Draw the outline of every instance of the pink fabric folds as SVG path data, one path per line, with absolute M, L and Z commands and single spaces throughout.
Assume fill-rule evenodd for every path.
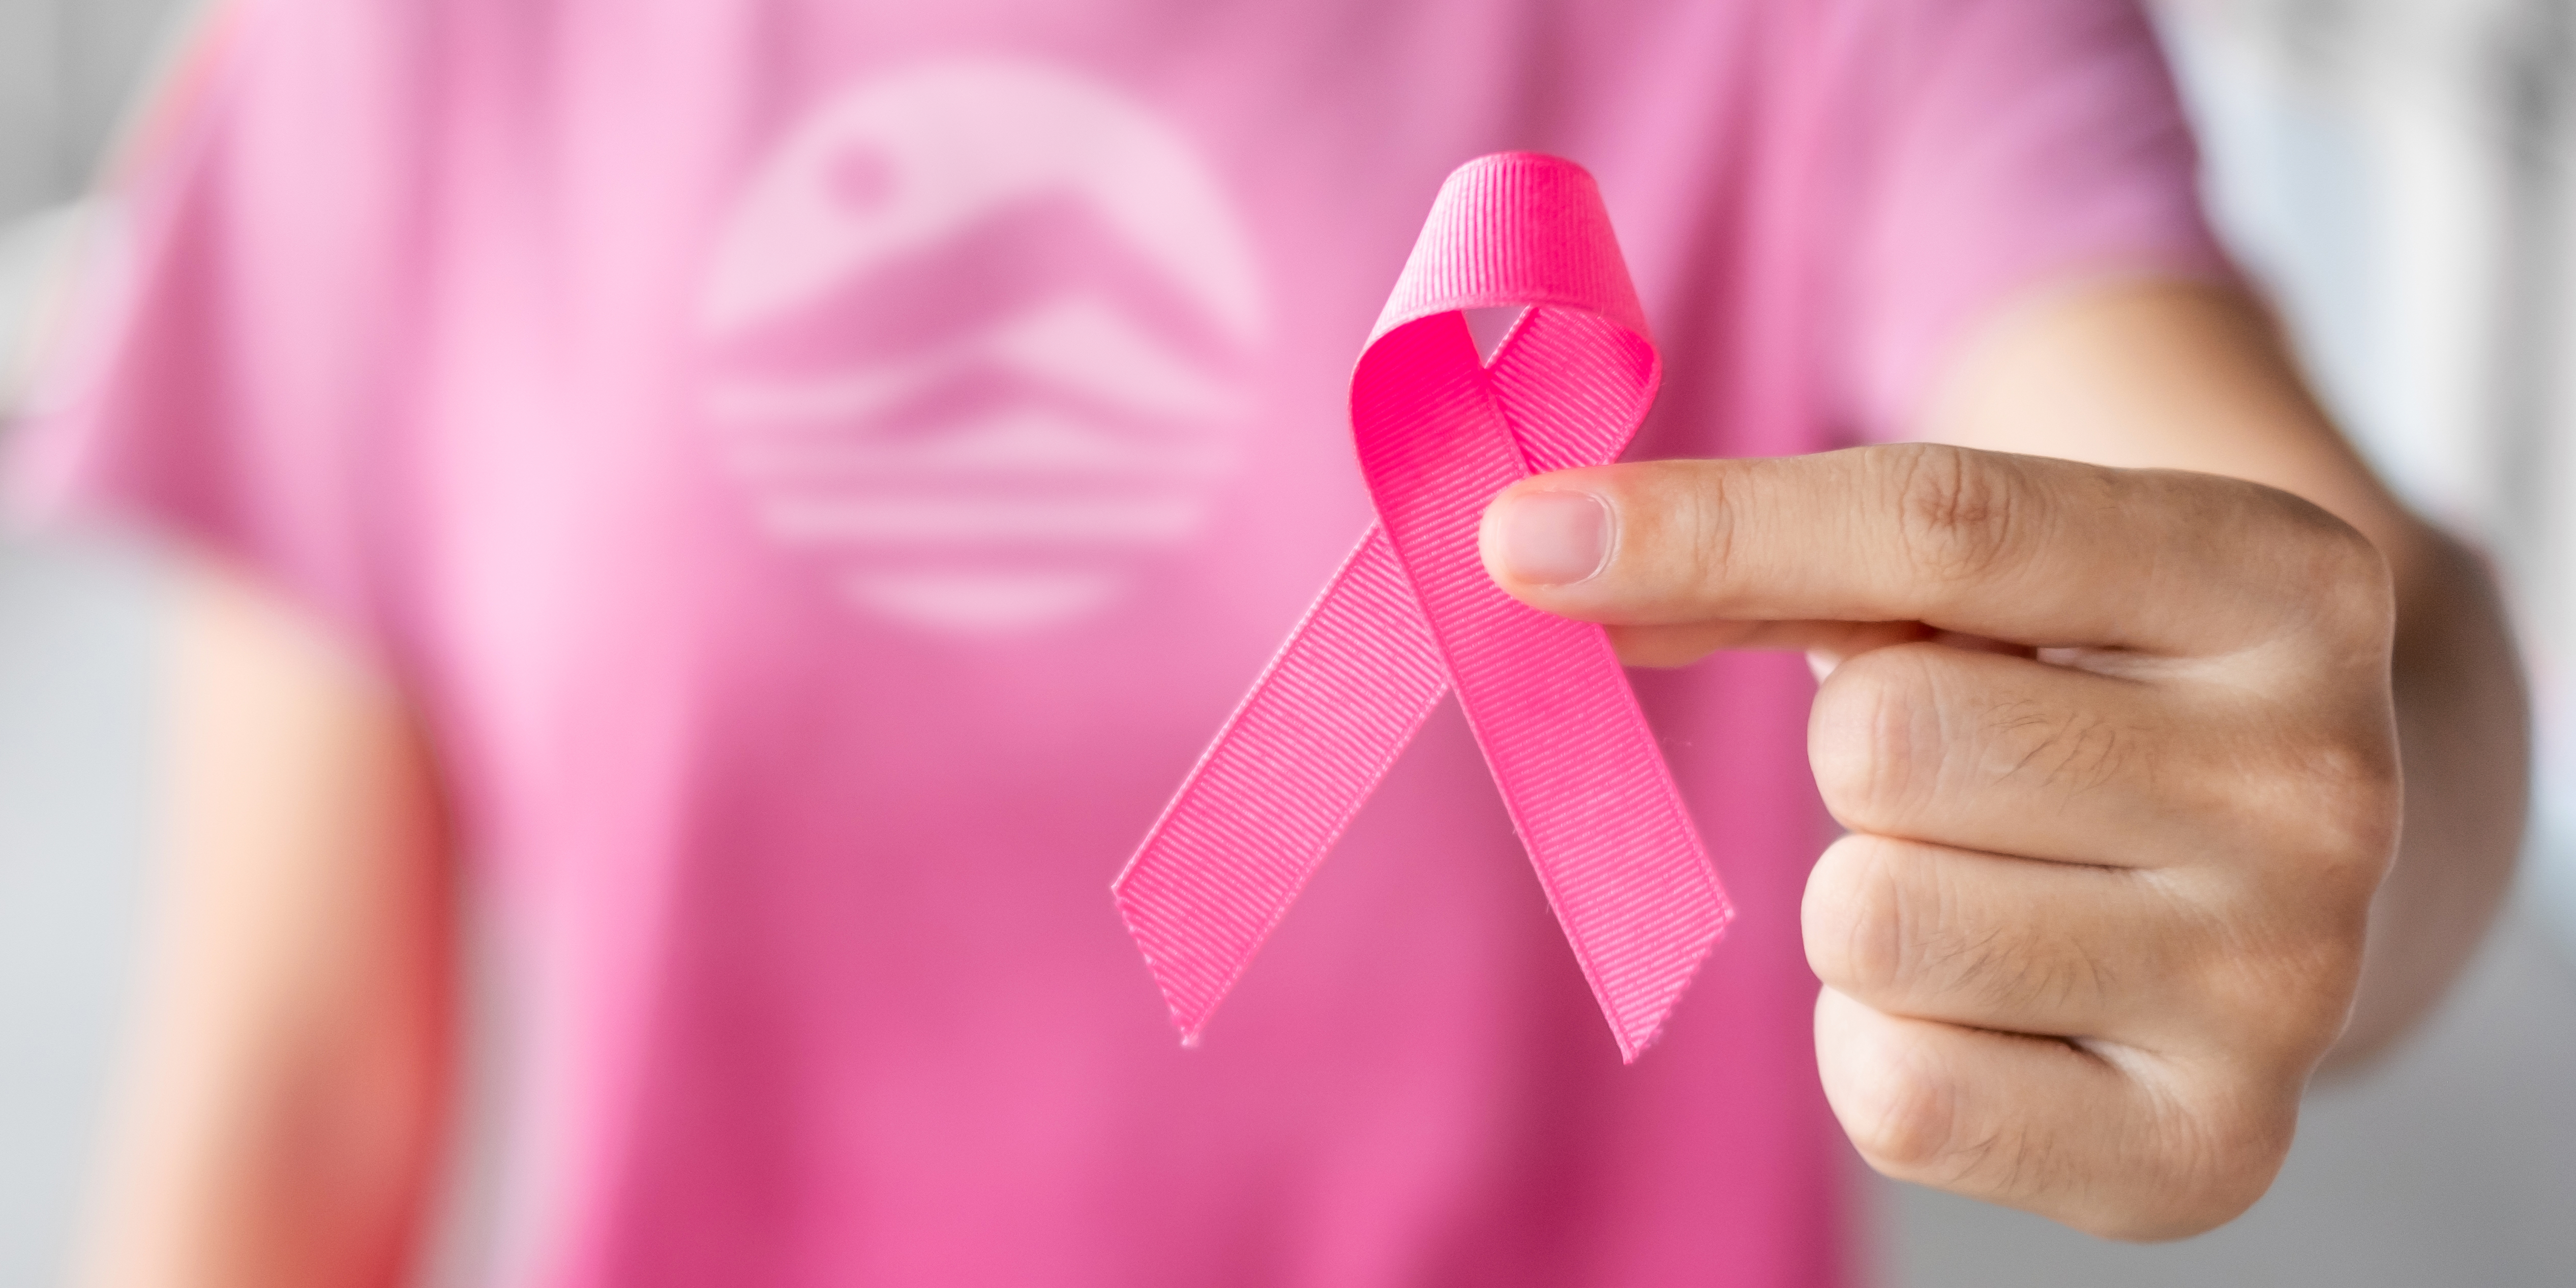
M 1529 474 L 1615 460 L 1653 401 L 1661 368 L 1593 177 L 1570 161 L 1512 152 L 1472 160 L 1448 178 L 1352 378 L 1351 417 L 1360 462 L 1380 517 L 1234 713 L 1112 888 L 1186 1041 L 1194 1043 L 1219 1001 L 1440 697 L 1454 685 L 1514 823 L 1627 1060 L 1649 1047 L 1732 912 L 1603 630 L 1531 610 L 1503 593 L 1486 574 L 1477 549 L 1481 511 L 1501 489 Z M 1481 360 L 1461 309 L 1527 305 L 1488 365 Z

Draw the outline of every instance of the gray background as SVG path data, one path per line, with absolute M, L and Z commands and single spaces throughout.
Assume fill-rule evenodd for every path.
M 1874 1185 L 1882 1213 L 1879 1259 L 1890 1282 L 1918 1285 L 2576 1285 L 2576 966 L 2576 919 L 2554 917 L 2547 875 L 2531 881 L 2453 1002 L 2394 1062 L 2350 1084 L 2317 1091 L 2283 1179 L 2249 1217 L 2201 1240 L 2150 1249 L 2103 1245 L 2030 1218 L 1906 1187 Z M 114 1049 L 149 872 L 153 689 L 163 581 L 149 555 L 103 540 L 0 538 L 0 1288 L 57 1282 Z M 2338 121 L 2374 110 L 2353 88 L 2350 50 L 2399 4 L 2248 1 L 2254 23 L 2207 20 L 2182 32 L 2218 155 L 2230 226 L 2297 313 L 2323 320 L 2350 306 L 2351 257 L 2375 253 L 2350 225 L 2366 217 L 2372 184 L 2337 169 Z M 29 229 L 28 219 L 77 199 L 170 17 L 170 0 L 0 0 L 0 228 Z M 2555 139 L 2554 64 L 2528 78 L 2470 87 L 2510 91 L 2499 132 L 2470 121 L 2458 145 L 2516 157 L 2513 127 Z M 14 311 L 37 240 L 0 231 L 0 361 L 6 361 Z M 2325 375 L 2362 346 L 2319 324 Z M 2379 403 L 2345 383 L 2339 397 L 2365 431 Z M 2474 2 L 2510 16 L 2562 12 L 2561 5 Z M 2538 255 L 2505 239 L 2508 269 Z M 2478 238 L 2494 231 L 2455 226 L 2432 237 Z M 2372 444 L 2383 461 L 2402 458 L 2403 445 Z

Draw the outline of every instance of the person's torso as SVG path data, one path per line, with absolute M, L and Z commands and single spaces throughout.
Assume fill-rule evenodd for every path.
M 535 974 L 527 1121 L 548 1122 L 549 1204 L 530 1272 L 559 1284 L 1817 1284 L 1839 1276 L 1838 1157 L 1812 1069 L 1795 900 L 1822 829 L 1799 749 L 1806 681 L 1794 659 L 1730 658 L 1638 682 L 1742 913 L 1656 1052 L 1623 1069 L 1454 709 L 1421 736 L 1252 968 L 1198 1051 L 1180 1051 L 1105 888 L 1217 726 L 1369 519 L 1343 414 L 1346 374 L 1445 171 L 1506 147 L 1562 153 L 1598 173 L 1671 372 L 1641 455 L 1767 454 L 1829 445 L 1808 334 L 1835 210 L 1794 200 L 1820 156 L 1811 23 L 1786 4 L 666 3 L 440 5 L 421 20 L 416 349 L 396 377 L 414 417 L 407 545 L 433 722 L 519 962 Z

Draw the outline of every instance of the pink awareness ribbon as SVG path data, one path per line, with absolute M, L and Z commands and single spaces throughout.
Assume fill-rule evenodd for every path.
M 1733 914 L 1604 630 L 1523 606 L 1493 584 L 1478 555 L 1481 512 L 1498 491 L 1529 474 L 1615 461 L 1654 400 L 1661 366 L 1595 182 L 1583 168 L 1556 157 L 1510 152 L 1473 160 L 1448 177 L 1356 369 L 1349 396 L 1357 453 L 1380 519 L 1325 587 L 1112 886 L 1118 906 L 1189 1044 L 1413 734 L 1453 685 L 1550 901 L 1628 1061 L 1648 1047 Z M 1482 361 L 1461 309 L 1527 306 L 1489 362 Z

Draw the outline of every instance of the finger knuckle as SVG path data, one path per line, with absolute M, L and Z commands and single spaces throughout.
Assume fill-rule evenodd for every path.
M 1902 876 L 1894 870 L 1892 846 L 1875 838 L 1849 835 L 1828 848 L 1811 875 L 1803 911 L 1810 966 L 1824 983 L 1865 997 L 1880 994 L 1896 985 L 1903 976 L 1906 916 Z
M 2295 877 L 2286 883 L 2274 882 L 2257 898 L 2223 898 L 2201 906 L 2192 938 L 2198 946 L 2193 957 L 2178 962 L 2178 973 L 2210 1024 L 2203 1035 L 2221 1046 L 2231 1064 L 2297 1082 L 2342 1034 L 2357 990 L 2366 940 L 2369 900 Z
M 2268 1189 L 2286 1159 L 2296 1127 L 2296 1088 L 2246 1084 L 2199 1093 L 2191 1103 L 2169 1103 L 2156 1113 L 2148 1137 L 2150 1157 L 2138 1161 L 2137 1174 L 2154 1180 L 2149 1199 L 2092 1223 L 2094 1233 L 2137 1242 L 2172 1240 L 2204 1233 L 2243 1215 Z
M 2394 628 L 2396 613 L 2394 581 L 2383 553 L 2369 538 L 2325 509 L 2291 493 L 2248 484 L 2238 493 L 2236 509 L 2211 525 L 2214 529 L 2246 526 L 2261 530 L 2269 556 L 2265 561 L 2284 604 L 2294 606 L 2292 616 L 2328 638 L 2341 640 L 2364 661 L 2384 653 Z
M 2401 825 L 2403 787 L 2401 766 L 2393 734 L 2328 737 L 2309 747 L 2297 768 L 2300 787 L 2317 844 L 2308 866 L 2320 875 L 2374 890 L 2393 856 Z
M 1930 676 L 1917 648 L 1901 646 L 1868 652 L 1839 666 L 1821 688 L 1811 713 L 1810 758 L 1821 796 L 1834 816 L 1856 831 L 1899 832 L 1929 794 L 1937 790 L 1944 731 Z
M 2292 727 L 2269 730 L 2262 741 L 2267 750 L 2242 762 L 2230 775 L 2235 812 L 2263 848 L 2270 865 L 2320 896 L 2337 893 L 2366 898 L 2375 889 L 2395 851 L 2401 824 L 2404 780 L 2392 721 L 2382 713 L 2340 720 L 2282 717 Z
M 1892 1178 L 1998 1197 L 2026 1197 L 2058 1191 L 2070 1179 L 2061 1151 L 2062 1144 L 2040 1119 L 2024 1113 L 1977 1113 L 1969 1106 L 1969 1090 L 1962 1085 L 1910 1069 L 1900 1069 L 1874 1081 L 1874 1095 L 1845 1116 L 1844 1126 L 1857 1151 L 1872 1168 Z
M 2365 536 L 2332 516 L 2317 512 L 2309 526 L 2312 535 L 2306 560 L 2308 584 L 2318 588 L 2313 600 L 2324 623 L 2375 652 L 2385 650 L 2394 632 L 2396 605 L 2394 580 L 2384 554 Z
M 1622 506 L 1623 522 L 1635 528 L 1621 535 L 1619 557 L 1647 554 L 1670 571 L 1664 593 L 1676 602 L 1659 607 L 1701 609 L 1711 591 L 1722 590 L 1737 561 L 1740 480 L 1735 462 L 1671 461 L 1651 465 L 1648 486 L 1657 503 L 1645 508 Z
M 1953 1139 L 1961 1116 L 1958 1090 L 1946 1081 L 1908 1066 L 1883 1069 L 1862 1081 L 1862 1094 L 1854 1097 L 1844 1117 L 1845 1131 L 1862 1157 L 1880 1172 L 1902 1179 L 1922 1179 L 1970 1165 L 1992 1151 L 1973 1141 L 1964 1149 Z
M 1828 850 L 1811 880 L 1805 918 L 1811 966 L 1822 980 L 1846 992 L 1899 1006 L 1934 1006 L 1949 1016 L 2028 1016 L 2034 1013 L 2081 1014 L 2104 1005 L 2116 984 L 2110 964 L 2081 935 L 2061 935 L 2026 921 L 2006 921 L 1980 912 L 1974 892 L 1959 888 L 1958 876 L 1934 851 L 1875 837 L 1847 837 Z
M 2015 471 L 1995 458 L 1944 445 L 1918 444 L 1892 449 L 1888 461 L 1904 553 L 1915 575 L 1937 583 L 1952 584 L 1985 579 L 2003 567 L 2016 548 L 2023 509 L 2020 482 Z
M 2334 1043 L 2345 1028 L 2361 972 L 2368 902 L 2306 896 L 2302 904 L 2268 916 L 2239 915 L 2219 943 L 2221 952 L 2200 973 L 2202 994 L 2214 1002 L 2223 1033 L 2238 1058 L 2273 1062 L 2304 1071 Z

